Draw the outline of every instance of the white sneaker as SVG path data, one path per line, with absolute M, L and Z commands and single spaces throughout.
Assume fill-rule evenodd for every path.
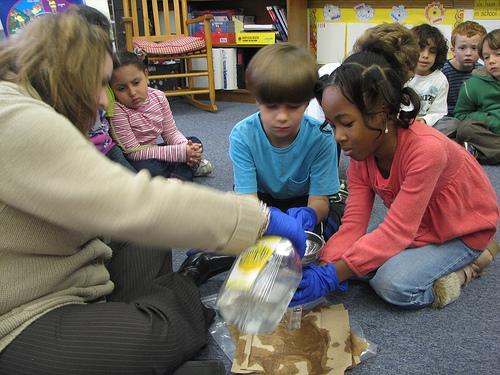
M 212 171 L 213 170 L 212 165 L 207 159 L 201 159 L 201 160 L 197 169 L 194 175 L 196 177 L 200 177 L 209 175 Z

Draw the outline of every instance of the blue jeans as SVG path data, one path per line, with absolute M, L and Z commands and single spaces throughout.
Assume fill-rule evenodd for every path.
M 432 244 L 416 248 L 409 248 L 394 256 L 376 270 L 362 278 L 367 281 L 379 296 L 389 303 L 406 308 L 421 308 L 432 304 L 435 298 L 432 286 L 436 280 L 459 269 L 475 260 L 482 253 L 466 245 L 461 239 L 457 238 L 441 244 Z
M 116 145 L 115 145 L 106 153 L 106 157 L 122 165 L 131 171 L 135 173 L 137 173 L 137 171 L 129 162 L 125 157 L 122 150 Z

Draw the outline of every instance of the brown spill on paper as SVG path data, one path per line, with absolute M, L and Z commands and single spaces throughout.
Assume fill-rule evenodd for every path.
M 236 353 L 233 363 L 232 372 L 239 373 L 256 373 L 272 375 L 286 374 L 331 375 L 344 374 L 345 369 L 352 367 L 359 363 L 359 358 L 353 354 L 353 342 L 350 331 L 348 314 L 342 305 L 327 306 L 322 304 L 311 311 L 304 312 L 301 321 L 301 329 L 289 330 L 283 319 L 272 334 L 264 335 L 247 335 L 239 333 L 234 327 L 229 327 L 236 344 Z M 356 343 L 358 355 L 367 347 L 366 343 L 360 339 Z
M 301 330 L 289 330 L 285 324 L 279 324 L 276 330 L 271 335 L 260 335 L 259 339 L 264 348 L 252 348 L 252 357 L 248 364 L 251 366 L 257 364 L 262 365 L 266 374 L 293 374 L 296 367 L 294 363 L 299 362 L 305 362 L 309 374 L 320 374 L 326 367 L 328 346 L 329 342 L 329 335 L 327 330 L 319 328 L 314 322 L 318 319 L 314 316 L 306 316 L 301 320 Z M 270 354 L 268 347 L 274 348 Z M 288 368 L 287 363 L 294 367 Z M 289 360 L 293 358 L 293 362 Z

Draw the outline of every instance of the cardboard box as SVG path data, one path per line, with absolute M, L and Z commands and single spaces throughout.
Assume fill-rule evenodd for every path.
M 225 44 L 236 43 L 236 35 L 234 32 L 228 33 L 223 33 L 215 32 L 217 33 L 212 32 L 212 44 Z M 204 32 L 199 32 L 194 34 L 195 37 L 200 37 L 204 38 L 205 36 Z
M 233 21 L 212 21 L 214 20 L 210 21 L 211 27 L 211 32 L 214 33 L 230 33 L 235 32 L 235 25 Z M 204 22 L 199 22 L 195 24 L 195 33 L 196 33 L 204 32 Z
M 275 32 L 244 32 L 242 33 L 236 33 L 236 43 L 243 45 L 258 45 L 275 44 Z

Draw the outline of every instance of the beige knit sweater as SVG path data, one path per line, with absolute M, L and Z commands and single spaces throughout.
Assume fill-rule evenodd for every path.
M 0 81 L 0 351 L 4 349 L 26 326 L 50 310 L 69 304 L 84 303 L 106 295 L 112 291 L 113 285 L 102 261 L 112 256 L 111 250 L 96 237 L 104 235 L 116 239 L 138 242 L 157 247 L 218 249 L 236 254 L 244 250 L 255 241 L 262 221 L 262 216 L 258 199 L 221 192 L 191 183 L 174 183 L 162 178 L 151 178 L 146 171 L 136 175 L 101 155 L 87 139 L 64 117 L 56 113 L 52 108 L 14 84 Z

